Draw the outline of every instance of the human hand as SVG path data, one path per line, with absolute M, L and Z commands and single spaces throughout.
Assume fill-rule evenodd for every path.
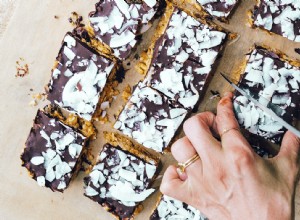
M 284 136 L 279 154 L 275 157 L 270 159 L 264 159 L 255 154 L 247 141 L 239 131 L 239 126 L 236 120 L 233 112 L 232 97 L 232 93 L 227 93 L 218 104 L 216 117 L 213 113 L 207 112 L 198 114 L 185 122 L 184 127 L 185 136 L 174 143 L 171 149 L 174 158 L 179 162 L 185 162 L 196 154 L 201 157 L 185 169 L 185 173 L 178 173 L 175 166 L 170 166 L 165 172 L 160 189 L 162 193 L 174 198 L 182 201 L 198 209 L 207 217 L 211 220 L 239 219 L 257 219 L 261 220 L 268 219 L 277 220 L 291 219 L 293 216 L 293 202 L 299 167 L 299 152 L 300 140 L 289 131 Z M 212 134 L 221 135 L 221 141 L 218 141 Z

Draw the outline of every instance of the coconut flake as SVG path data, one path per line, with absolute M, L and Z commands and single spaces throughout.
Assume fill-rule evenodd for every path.
M 53 169 L 51 168 L 47 168 L 45 177 L 47 181 L 52 182 L 55 178 L 55 173 Z
M 110 47 L 112 48 L 116 48 L 126 45 L 135 39 L 135 34 L 134 34 L 130 31 L 126 31 L 119 35 L 113 35 L 110 42 Z
M 43 162 L 45 161 L 43 156 L 35 156 L 37 157 L 33 157 L 30 161 L 32 164 L 37 166 L 38 165 L 45 163 Z
M 37 180 L 38 185 L 44 187 L 45 185 L 45 177 L 43 176 L 38 176 L 36 180 Z
M 137 175 L 136 172 L 129 171 L 121 168 L 120 170 L 119 168 L 119 176 L 123 178 L 128 181 L 133 182 L 137 179 Z
M 57 79 L 58 77 L 61 73 L 62 72 L 58 69 L 56 67 L 53 71 L 52 76 L 53 79 Z
M 43 129 L 42 131 L 41 129 L 40 133 L 41 137 L 43 137 L 47 142 L 46 147 L 51 147 L 52 145 L 50 139 L 50 138 Z
M 118 200 L 122 202 L 122 201 L 127 202 L 141 202 L 143 201 L 156 190 L 154 189 L 148 189 L 138 193 L 135 192 L 128 184 L 120 182 L 121 181 L 116 181 L 116 184 L 110 187 L 109 190 L 110 193 L 113 198 Z
M 76 54 L 68 47 L 64 47 L 63 53 L 64 53 L 67 58 L 71 61 L 76 57 Z
M 151 179 L 154 175 L 156 171 L 156 166 L 146 163 L 146 173 L 148 178 Z
M 68 47 L 71 48 L 76 46 L 76 41 L 72 36 L 68 35 L 66 35 L 64 39 L 64 42 L 66 42 Z
M 85 189 L 85 194 L 88 196 L 95 196 L 99 194 L 100 193 L 96 191 L 96 190 L 89 186 L 88 185 Z
M 144 1 L 149 7 L 153 8 L 156 4 L 156 0 L 144 0 Z
M 60 181 L 60 182 L 57 188 L 59 190 L 65 189 L 66 187 L 66 183 L 64 181 Z

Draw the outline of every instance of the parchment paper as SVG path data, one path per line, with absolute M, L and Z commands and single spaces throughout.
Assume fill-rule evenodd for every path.
M 0 219 L 10 220 L 19 219 L 27 220 L 44 219 L 93 219 L 108 220 L 114 218 L 97 204 L 83 196 L 83 178 L 85 174 L 81 173 L 64 193 L 55 193 L 46 188 L 38 187 L 37 183 L 28 176 L 26 169 L 21 167 L 21 162 L 19 158 L 37 110 L 48 102 L 40 102 L 38 106 L 32 107 L 28 104 L 32 99 L 31 95 L 42 92 L 44 85 L 50 80 L 50 72 L 64 35 L 68 31 L 72 29 L 68 21 L 72 11 L 76 11 L 86 19 L 89 12 L 93 10 L 97 0 L 84 1 L 80 0 L 29 0 L 23 1 L 19 0 L 10 22 L 0 42 L 0 72 L 1 76 L 0 85 L 0 117 L 1 121 L 0 138 Z M 300 59 L 300 55 L 295 54 L 293 49 L 300 45 L 278 36 L 271 36 L 265 32 L 252 29 L 246 25 L 247 11 L 253 7 L 255 0 L 243 0 L 233 15 L 229 24 L 222 24 L 225 28 L 240 35 L 239 39 L 234 43 L 228 44 L 215 72 L 231 73 L 243 60 L 250 47 L 255 43 L 262 43 L 285 52 L 292 57 Z M 215 74 L 199 107 L 199 111 L 210 110 L 214 111 L 217 102 L 209 100 L 211 96 L 210 90 L 216 90 L 222 93 L 231 89 L 219 76 Z M 104 124 L 96 123 L 99 132 L 98 139 L 92 142 L 93 151 L 95 155 L 99 152 L 103 144 L 103 138 L 102 131 L 112 131 L 111 123 Z M 137 220 L 148 219 L 156 203 L 158 192 L 144 202 L 144 211 L 137 216 Z M 16 68 L 16 62 L 21 57 L 29 65 L 30 74 L 22 78 L 15 78 Z M 125 80 L 118 88 L 121 92 L 128 84 L 132 86 L 139 80 L 144 77 L 135 71 L 130 71 L 126 76 Z M 113 123 L 113 116 L 124 103 L 120 94 L 109 111 L 110 118 Z M 300 194 L 298 186 L 296 200 L 296 219 L 300 219 Z M 164 170 L 169 164 L 174 162 L 170 154 L 162 156 Z M 56 14 L 58 19 L 53 18 Z M 131 63 L 132 68 L 135 63 Z

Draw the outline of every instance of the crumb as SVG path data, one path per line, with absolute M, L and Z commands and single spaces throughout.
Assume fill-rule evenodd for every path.
M 299 54 L 300 54 L 300 48 L 295 48 L 295 52 Z
M 59 16 L 55 15 L 54 16 L 55 19 L 59 19 Z
M 217 91 L 210 90 L 210 91 L 212 95 L 210 98 L 210 99 L 219 98 L 220 98 L 220 93 Z
M 82 25 L 83 17 L 76 12 L 72 12 L 71 15 L 68 20 L 70 24 L 71 23 L 73 26 L 78 27 L 83 27 L 84 25 L 83 23 Z
M 33 98 L 38 101 L 42 100 L 43 102 L 46 98 L 46 93 L 39 93 L 32 95 Z
M 122 94 L 122 97 L 125 102 L 127 102 L 129 99 L 131 95 L 131 89 L 130 85 L 127 85 L 124 90 Z
M 229 38 L 230 40 L 228 44 L 229 45 L 236 43 L 238 40 L 239 42 L 239 40 L 241 36 L 242 35 L 236 34 L 230 34 Z
M 34 94 L 32 95 L 33 101 L 32 99 L 29 103 L 29 105 L 33 107 L 38 105 L 40 101 L 45 101 L 46 99 L 46 93 L 36 93 L 38 94 Z
M 31 87 L 30 89 L 31 93 L 33 90 Z
M 38 105 L 36 104 L 38 104 L 36 100 L 33 100 L 29 102 L 29 106 L 33 107 L 36 106 Z
M 27 63 L 25 62 L 24 58 L 21 58 L 21 56 L 17 62 L 16 60 L 16 66 L 17 74 L 16 72 L 15 77 L 23 77 L 29 74 L 29 67 Z
M 99 122 L 99 123 L 103 125 L 104 124 L 105 124 L 109 122 L 109 117 L 107 113 L 104 117 L 102 116 L 99 118 L 94 119 Z

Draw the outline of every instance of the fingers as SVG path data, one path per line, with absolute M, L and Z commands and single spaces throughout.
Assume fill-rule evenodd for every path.
M 182 201 L 185 201 L 186 197 L 186 188 L 183 181 L 180 180 L 175 166 L 169 166 L 165 172 L 163 177 L 162 182 L 160 186 L 160 191 L 164 194 L 166 195 Z
M 183 128 L 185 133 L 187 137 L 190 141 L 192 145 L 200 156 L 202 161 L 203 160 L 208 159 L 206 156 L 210 151 L 212 156 L 216 150 L 220 150 L 221 146 L 219 142 L 212 135 L 211 129 L 212 130 L 216 129 L 215 115 L 213 113 L 209 112 L 204 112 L 192 117 L 185 122 Z
M 299 165 L 299 155 L 300 139 L 290 131 L 287 131 L 283 138 L 280 151 L 277 157 L 281 158 L 285 158 L 293 164 L 295 164 Z
M 230 93 L 226 93 L 222 99 L 220 101 L 217 107 L 217 111 L 216 122 L 218 130 L 221 136 L 222 144 L 224 148 L 228 147 L 232 147 L 234 145 L 241 147 L 245 147 L 251 149 L 251 148 L 249 144 L 240 132 L 239 129 L 239 125 L 236 119 L 234 114 L 232 101 L 233 95 L 231 92 Z
M 195 155 L 197 154 L 196 150 L 194 148 L 187 137 L 183 137 L 175 142 L 172 146 L 171 149 L 171 151 L 174 157 L 178 162 L 183 163 L 187 161 Z M 178 172 L 180 179 L 184 181 L 185 180 L 187 179 L 189 175 L 193 175 L 193 169 L 195 172 L 195 167 L 197 172 L 198 172 L 202 170 L 202 167 L 201 160 L 199 159 L 194 162 L 194 163 L 187 167 L 185 172 L 184 173 Z

